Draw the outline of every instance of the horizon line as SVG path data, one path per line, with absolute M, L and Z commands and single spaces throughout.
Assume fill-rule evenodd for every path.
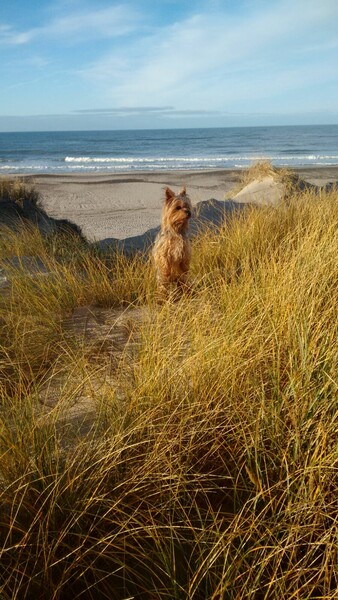
M 27 134 L 36 133 L 68 133 L 72 132 L 83 133 L 89 132 L 110 131 L 118 132 L 125 131 L 168 131 L 202 129 L 234 129 L 267 128 L 305 127 L 327 127 L 338 126 L 338 122 L 336 123 L 328 123 L 286 124 L 264 125 L 233 125 L 211 126 L 196 126 L 174 127 L 155 127 L 151 128 L 147 127 L 133 128 L 125 128 L 113 129 L 107 128 L 75 129 L 49 129 L 27 130 L 14 130 L 6 131 L 0 130 L 0 134 L 15 133 L 23 133 Z

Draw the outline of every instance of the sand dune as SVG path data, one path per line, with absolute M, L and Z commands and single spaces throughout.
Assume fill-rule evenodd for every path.
M 124 175 L 104 174 L 79 174 L 26 176 L 22 179 L 32 181 L 40 194 L 43 208 L 50 216 L 59 219 L 67 219 L 79 225 L 89 241 L 106 241 L 114 238 L 121 240 L 142 236 L 147 232 L 157 228 L 159 224 L 165 187 L 169 186 L 176 190 L 185 185 L 194 206 L 200 202 L 212 199 L 223 202 L 226 197 L 231 198 L 231 191 L 238 185 L 241 170 L 221 170 L 217 171 L 189 172 L 138 173 Z M 295 169 L 300 177 L 315 185 L 321 186 L 338 181 L 338 167 Z

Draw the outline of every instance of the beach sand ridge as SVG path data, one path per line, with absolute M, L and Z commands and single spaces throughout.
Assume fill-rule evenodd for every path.
M 98 241 L 114 238 L 122 240 L 130 237 L 142 235 L 147 231 L 159 226 L 165 187 L 169 186 L 176 190 L 186 185 L 193 205 L 208 199 L 224 200 L 226 196 L 231 198 L 231 190 L 237 187 L 242 170 L 229 170 L 201 171 L 172 171 L 149 173 L 140 172 L 132 174 L 79 174 L 75 173 L 58 175 L 48 174 L 21 177 L 24 181 L 32 182 L 40 195 L 43 208 L 50 216 L 60 219 L 67 219 L 79 225 L 89 241 Z M 321 186 L 338 181 L 338 166 L 295 169 L 295 172 L 302 178 L 316 185 Z

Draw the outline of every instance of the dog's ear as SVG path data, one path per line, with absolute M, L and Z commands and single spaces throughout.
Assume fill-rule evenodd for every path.
M 180 195 L 181 196 L 185 196 L 186 194 L 186 186 L 184 186 L 180 192 L 179 196 Z
M 175 198 L 175 194 L 168 186 L 165 190 L 165 200 L 167 204 L 171 203 L 174 199 Z

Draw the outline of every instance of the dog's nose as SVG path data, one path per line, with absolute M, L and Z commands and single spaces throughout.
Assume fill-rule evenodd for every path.
M 189 209 L 185 209 L 185 211 L 189 219 L 191 216 L 191 211 Z

